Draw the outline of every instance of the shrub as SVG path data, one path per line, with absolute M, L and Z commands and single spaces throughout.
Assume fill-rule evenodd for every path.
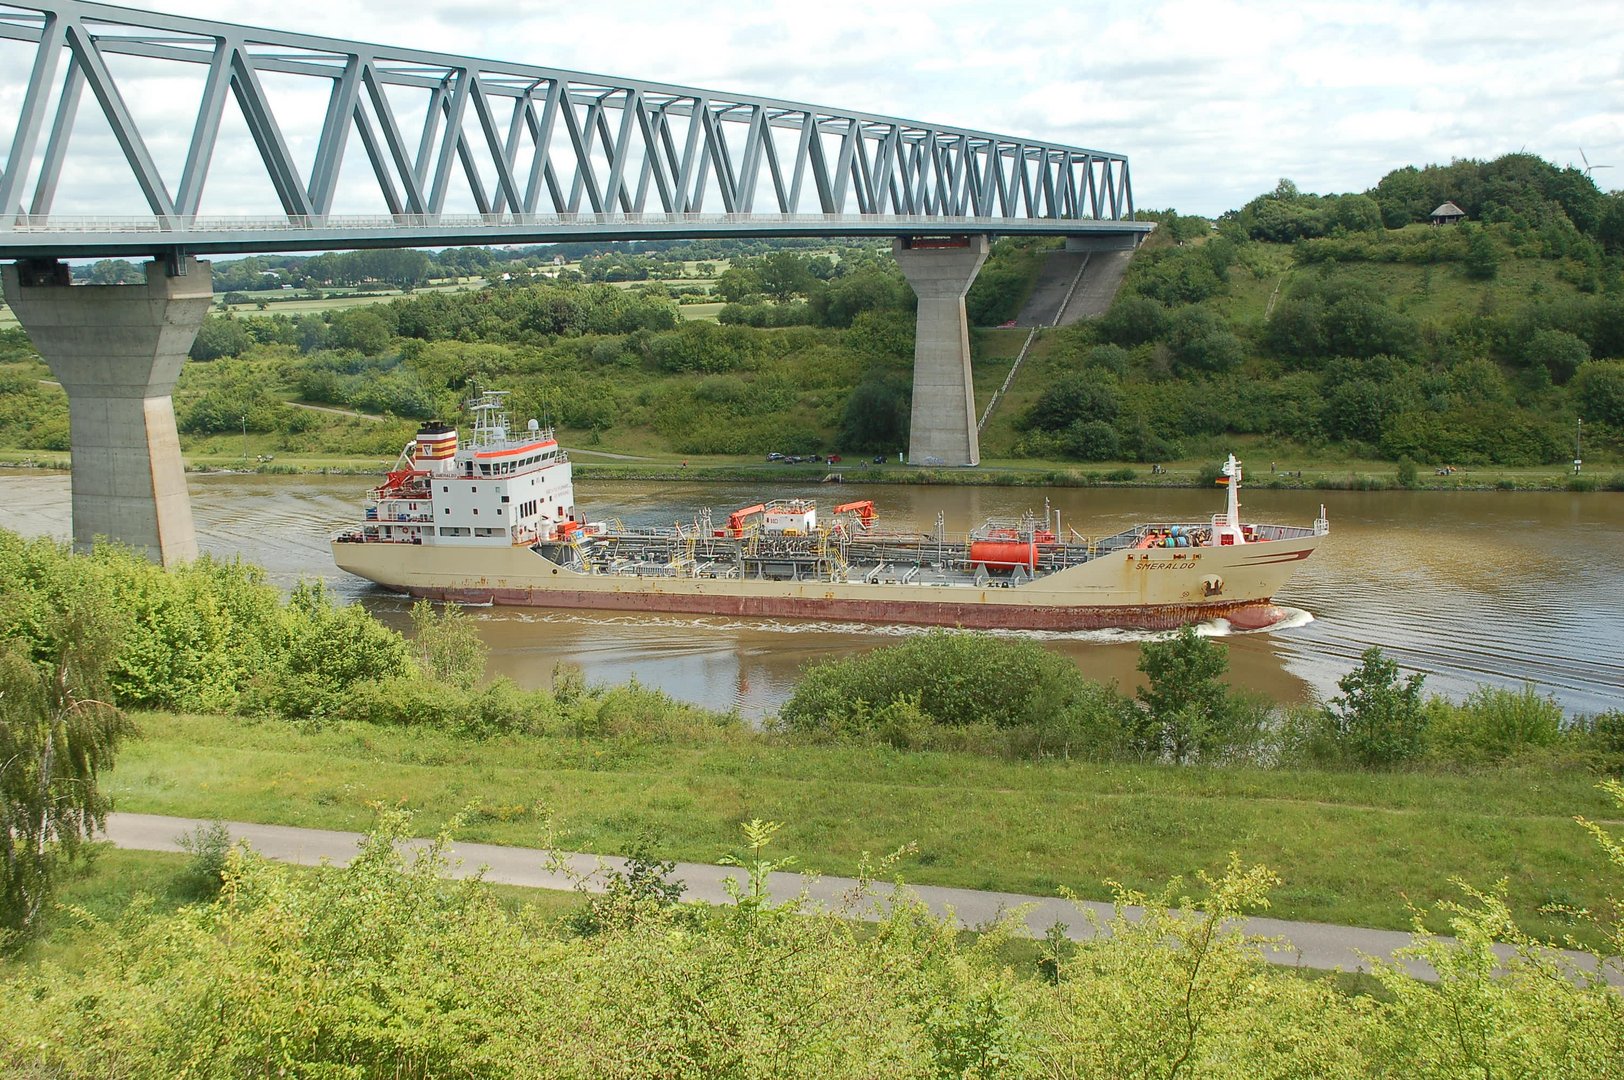
M 1379 647 L 1372 646 L 1361 655 L 1361 664 L 1338 682 L 1341 693 L 1325 709 L 1344 753 L 1354 762 L 1366 766 L 1391 766 L 1415 758 L 1422 750 L 1427 720 L 1421 697 L 1424 676 L 1417 672 L 1401 682 L 1397 663 L 1386 658 Z
M 413 644 L 419 665 L 432 679 L 466 690 L 472 688 L 483 675 L 488 651 L 473 621 L 459 605 L 443 605 L 438 609 L 428 600 L 419 600 L 412 606 Z
M 190 897 L 201 900 L 211 899 L 218 894 L 224 882 L 232 841 L 228 827 L 221 821 L 216 819 L 176 838 L 176 843 L 190 856 L 178 879 L 179 886 Z
M 1012 736 L 1002 741 L 1005 747 L 1035 754 L 1066 753 L 1105 757 L 1114 754 L 1121 738 L 1124 701 L 1115 689 L 1086 681 L 1073 663 L 1034 642 L 975 633 L 932 631 L 906 643 L 808 666 L 778 719 L 786 731 L 824 737 L 848 737 L 911 746 L 948 744 L 947 728 L 963 736 L 971 730 L 991 729 Z
M 1140 708 L 1131 744 L 1142 757 L 1179 763 L 1212 759 L 1255 744 L 1261 727 L 1258 709 L 1240 707 L 1220 677 L 1227 671 L 1227 648 L 1197 633 L 1194 627 L 1185 626 L 1169 639 L 1143 642 L 1138 667 L 1148 680 L 1138 693 Z
M 340 709 L 345 694 L 362 682 L 395 679 L 410 674 L 412 663 L 407 645 L 399 634 L 377 622 L 361 606 L 334 607 L 321 581 L 296 585 L 283 613 L 273 666 L 251 685 L 247 700 L 251 710 L 273 712 L 289 719 L 320 719 Z
M 1551 697 L 1539 695 L 1530 683 L 1518 690 L 1481 686 L 1457 707 L 1439 701 L 1429 702 L 1428 743 L 1433 754 L 1448 760 L 1464 762 L 1500 761 L 1530 749 L 1554 746 L 1561 737 L 1564 719 L 1562 709 Z

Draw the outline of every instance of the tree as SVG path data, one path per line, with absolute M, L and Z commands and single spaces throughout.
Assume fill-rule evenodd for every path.
M 466 690 L 472 689 L 484 673 L 488 649 L 480 637 L 473 620 L 458 605 L 445 605 L 438 610 L 429 600 L 419 600 L 412 606 L 413 643 L 418 661 L 425 674 L 435 680 Z
M 1061 435 L 1061 445 L 1068 457 L 1084 461 L 1109 461 L 1121 457 L 1120 438 L 1116 430 L 1110 423 L 1100 420 L 1078 420 L 1066 428 Z
M 711 290 L 724 300 L 730 302 L 738 302 L 763 291 L 761 276 L 755 270 L 741 266 L 732 266 L 715 279 Z
M 1525 366 L 1539 365 L 1546 369 L 1552 382 L 1559 385 L 1567 383 L 1582 365 L 1592 358 L 1589 345 L 1576 335 L 1566 330 L 1548 328 L 1534 332 L 1524 352 Z
M 367 356 L 374 356 L 383 352 L 390 344 L 391 336 L 388 324 L 379 313 L 368 308 L 355 308 L 340 312 L 333 317 L 329 340 L 330 346 L 337 349 L 353 349 Z
M 1386 658 L 1379 647 L 1372 646 L 1361 655 L 1361 664 L 1337 683 L 1342 692 L 1325 709 L 1338 739 L 1354 762 L 1368 766 L 1389 766 L 1408 760 L 1420 753 L 1427 722 L 1421 695 L 1424 676 L 1418 672 L 1401 681 L 1398 663 Z
M 1078 373 L 1062 377 L 1051 384 L 1022 416 L 1020 423 L 1023 430 L 1063 431 L 1077 423 L 1100 421 L 1108 424 L 1115 419 L 1122 406 L 1116 378 L 1103 368 L 1090 368 Z
M 1234 368 L 1244 359 L 1245 349 L 1239 339 L 1207 308 L 1192 305 L 1181 309 L 1172 317 L 1169 332 L 1169 345 L 1178 368 L 1222 372 Z
M 825 287 L 814 290 L 809 296 L 809 303 L 815 322 L 820 325 L 834 327 L 849 327 L 857 317 L 865 313 L 886 310 L 911 312 L 914 300 L 912 292 L 893 262 L 886 266 L 874 265 L 862 266 L 838 275 Z
M 1581 365 L 1573 381 L 1574 398 L 1583 418 L 1624 429 L 1624 361 L 1590 361 Z
M 808 268 L 806 260 L 795 252 L 781 251 L 767 256 L 757 265 L 756 272 L 761 290 L 781 303 L 809 291 L 817 280 Z
M 103 259 L 93 264 L 88 275 L 88 283 L 103 285 L 139 284 L 147 280 L 144 269 L 122 259 Z
M 851 393 L 843 413 L 840 431 L 840 445 L 846 449 L 867 451 L 880 450 L 888 451 L 905 443 L 910 425 L 911 386 L 905 374 L 875 367 Z
M 1500 263 L 1499 248 L 1493 237 L 1481 228 L 1462 225 L 1461 229 L 1467 234 L 1466 254 L 1463 263 L 1466 276 L 1474 280 L 1483 281 L 1493 280 L 1497 276 Z
M 1227 686 L 1220 679 L 1227 669 L 1227 650 L 1186 624 L 1173 638 L 1142 643 L 1138 668 L 1149 681 L 1137 693 L 1143 712 L 1139 741 L 1141 752 L 1153 757 L 1164 756 L 1180 764 L 1207 754 L 1225 744 L 1234 711 Z
M 1168 330 L 1168 312 L 1164 305 L 1151 298 L 1124 291 L 1098 323 L 1101 336 L 1106 342 L 1127 347 L 1131 347 L 1161 338 Z
M 16 638 L 0 647 L 0 950 L 16 946 L 36 928 L 62 864 L 73 860 L 96 829 L 103 828 L 110 801 L 97 785 L 101 774 L 112 765 L 120 740 L 132 730 L 125 715 L 112 704 L 108 675 L 124 627 L 105 607 L 84 598 L 51 619 L 40 644 L 31 652 Z
M 190 359 L 205 361 L 238 356 L 253 344 L 253 340 L 240 320 L 229 314 L 224 316 L 208 315 L 199 328 L 189 352 Z

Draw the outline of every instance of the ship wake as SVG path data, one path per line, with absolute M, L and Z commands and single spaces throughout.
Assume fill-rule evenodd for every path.
M 698 629 L 728 634 L 740 632 L 789 635 L 820 634 L 862 635 L 880 638 L 907 638 L 939 631 L 941 627 L 820 620 L 767 619 L 733 619 L 711 616 L 676 616 L 651 613 L 630 615 L 563 610 L 522 610 L 498 607 L 489 617 L 536 624 Z M 1177 631 L 1107 628 L 1070 631 L 1014 629 L 995 629 L 982 632 L 1002 637 L 1047 641 L 1123 644 L 1167 640 Z M 1197 634 L 1204 637 L 1225 637 L 1292 629 L 1314 622 L 1313 614 L 1301 609 L 1282 607 L 1285 617 L 1263 630 L 1240 629 L 1222 617 L 1194 624 Z

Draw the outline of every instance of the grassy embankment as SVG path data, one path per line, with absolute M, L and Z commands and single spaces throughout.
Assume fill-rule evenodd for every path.
M 416 809 L 423 832 L 466 810 L 462 839 L 529 847 L 550 842 L 571 850 L 622 854 L 644 839 L 659 857 L 707 862 L 736 849 L 738 822 L 758 817 L 786 822 L 780 845 L 807 869 L 838 874 L 854 873 L 861 855 L 916 842 L 919 852 L 902 867 L 909 881 L 1048 895 L 1063 884 L 1090 898 L 1109 898 L 1106 880 L 1152 889 L 1174 876 L 1222 866 L 1231 851 L 1274 868 L 1283 878 L 1270 914 L 1284 918 L 1404 929 L 1417 907 L 1456 896 L 1453 878 L 1486 888 L 1505 877 L 1510 901 L 1527 928 L 1556 937 L 1579 928 L 1538 909 L 1553 903 L 1596 908 L 1605 894 L 1601 858 L 1571 816 L 1606 819 L 1611 811 L 1589 775 L 1513 770 L 1465 774 L 1332 772 L 1014 762 L 965 754 L 901 752 L 879 747 L 797 745 L 737 728 L 701 743 L 522 737 L 478 741 L 436 732 L 351 724 L 310 731 L 293 724 L 151 714 L 138 718 L 144 734 L 125 749 L 109 785 L 120 810 L 342 829 L 365 829 L 375 804 Z

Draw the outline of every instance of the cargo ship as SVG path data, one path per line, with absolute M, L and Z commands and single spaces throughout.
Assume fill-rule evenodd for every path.
M 993 629 L 1066 630 L 1109 628 L 1165 629 L 1221 618 L 1240 629 L 1264 629 L 1284 617 L 1272 597 L 1329 533 L 1325 512 L 1310 526 L 1246 523 L 1240 517 L 1241 464 L 1230 454 L 1220 481 L 1227 486 L 1227 506 L 1206 521 L 1148 521 L 1100 538 L 1061 528 L 1058 515 L 1029 513 L 1016 520 L 989 520 L 962 537 L 948 538 L 940 522 L 928 533 L 885 527 L 871 499 L 844 502 L 824 512 L 812 498 L 775 499 L 661 528 L 628 527 L 617 520 L 597 520 L 576 505 L 569 456 L 537 421 L 510 431 L 502 392 L 487 392 L 470 401 L 471 439 L 443 423 L 424 424 L 365 503 L 364 519 L 333 536 L 331 547 L 339 568 L 402 594 L 451 602 L 617 611 L 627 610 Z

